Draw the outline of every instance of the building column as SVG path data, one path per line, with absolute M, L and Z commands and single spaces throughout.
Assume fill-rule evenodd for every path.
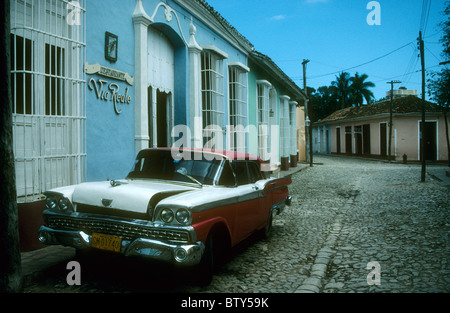
M 189 52 L 190 72 L 189 108 L 190 116 L 190 126 L 192 139 L 191 140 L 191 146 L 195 148 L 203 148 L 202 119 L 202 107 L 201 84 L 201 51 L 203 50 L 196 41 L 195 36 L 196 30 L 191 17 L 190 32 L 190 39 L 188 47 Z
M 141 150 L 149 147 L 148 108 L 148 79 L 147 71 L 148 69 L 147 58 L 148 46 L 147 48 L 148 34 L 148 27 L 152 22 L 146 13 L 142 5 L 142 0 L 136 0 L 136 6 L 132 17 L 134 25 L 135 35 L 135 149 L 136 153 Z
M 296 115 L 296 108 L 298 104 L 296 101 L 291 101 L 289 102 L 290 108 L 290 128 L 291 126 L 290 133 L 290 161 L 291 167 L 296 167 L 297 165 L 298 154 L 297 143 L 297 136 Z
M 280 95 L 280 120 L 282 135 L 281 142 L 282 140 L 281 157 L 281 170 L 288 170 L 290 166 L 290 151 L 289 147 L 290 143 L 290 127 L 289 122 L 290 118 L 289 113 L 289 103 L 290 97 L 285 95 Z

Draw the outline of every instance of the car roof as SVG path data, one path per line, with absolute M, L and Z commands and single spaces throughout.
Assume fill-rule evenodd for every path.
M 185 151 L 196 152 L 206 153 L 220 156 L 230 160 L 252 160 L 257 161 L 261 164 L 263 160 L 257 156 L 252 154 L 234 151 L 224 150 L 207 149 L 201 148 L 180 148 L 158 147 L 150 147 L 143 150 L 150 150 L 154 151 L 157 150 L 175 150 L 181 152 Z

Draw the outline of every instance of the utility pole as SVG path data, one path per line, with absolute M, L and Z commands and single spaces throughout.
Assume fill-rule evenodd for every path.
M 388 150 L 388 161 L 391 162 L 391 155 L 392 137 L 392 129 L 393 123 L 392 119 L 393 103 L 393 85 L 396 83 L 402 83 L 399 81 L 391 81 L 386 83 L 391 84 L 390 111 L 389 133 Z
M 306 147 L 305 151 L 306 157 L 306 161 L 310 163 L 310 167 L 314 166 L 313 165 L 312 146 L 310 130 L 310 123 L 308 111 L 308 105 L 309 99 L 307 90 L 306 77 L 306 66 L 308 62 L 309 64 L 309 60 L 304 59 L 302 63 L 303 67 L 303 76 L 304 92 L 306 96 L 305 103 L 305 135 Z
M 424 43 L 422 39 L 422 33 L 423 32 L 419 31 L 419 44 L 421 60 L 422 76 L 422 121 L 420 129 L 420 140 L 421 152 L 420 154 L 422 166 L 421 171 L 421 182 L 425 182 L 426 167 L 425 156 L 425 140 L 424 136 L 425 124 L 426 121 L 425 116 L 425 68 L 424 47 Z

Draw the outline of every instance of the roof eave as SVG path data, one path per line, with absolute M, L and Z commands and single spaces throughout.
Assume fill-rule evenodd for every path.
M 204 0 L 172 0 L 175 2 L 193 15 L 197 19 L 211 27 L 216 33 L 222 37 L 233 46 L 244 54 L 248 55 L 254 50 L 254 46 L 241 34 L 224 18 L 212 7 Z
M 323 121 L 314 122 L 313 125 L 319 126 L 320 125 L 325 125 L 340 124 L 349 123 L 367 120 L 374 120 L 384 118 L 388 118 L 390 117 L 390 113 L 379 113 L 381 114 L 377 114 L 369 116 L 363 116 L 352 118 L 345 118 L 333 120 Z M 416 116 L 421 117 L 422 113 L 420 112 L 409 112 L 407 113 L 393 113 L 392 116 L 395 117 L 407 117 Z M 426 117 L 427 116 L 431 116 L 442 115 L 444 114 L 441 112 L 425 112 Z
M 260 64 L 265 66 L 265 68 L 269 74 L 273 76 L 282 81 L 286 82 L 287 89 L 298 99 L 305 100 L 307 97 L 303 90 L 294 83 L 291 78 L 286 75 L 269 57 L 255 50 L 250 54 L 249 58 L 256 63 Z

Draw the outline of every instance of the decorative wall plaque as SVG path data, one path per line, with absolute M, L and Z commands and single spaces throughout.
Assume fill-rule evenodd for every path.
M 118 57 L 118 36 L 108 32 L 106 32 L 105 35 L 105 57 L 108 61 L 112 62 L 116 62 Z
M 125 81 L 127 83 L 131 86 L 135 85 L 134 84 L 134 78 L 131 76 L 126 72 L 124 72 L 109 68 L 102 66 L 99 63 L 90 65 L 86 62 L 85 65 L 85 73 L 91 75 L 98 74 L 98 75 L 114 79 L 121 81 Z

